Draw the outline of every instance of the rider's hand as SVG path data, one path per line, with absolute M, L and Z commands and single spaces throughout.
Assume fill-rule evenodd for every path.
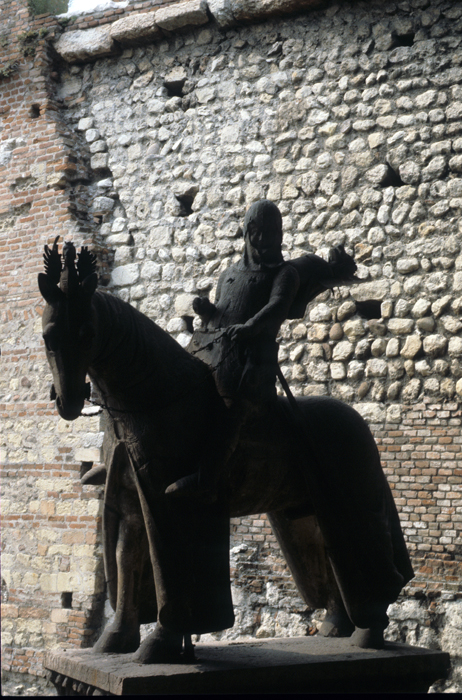
M 193 309 L 196 314 L 200 316 L 204 316 L 209 314 L 213 309 L 213 305 L 207 297 L 196 297 L 193 301 Z
M 252 337 L 253 333 L 252 328 L 246 324 L 236 324 L 227 328 L 227 333 L 231 340 L 235 341 L 240 342 Z

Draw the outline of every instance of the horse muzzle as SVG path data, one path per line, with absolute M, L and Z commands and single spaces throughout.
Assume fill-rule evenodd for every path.
M 50 399 L 55 400 L 57 409 L 60 416 L 65 420 L 74 420 L 80 416 L 85 400 L 90 398 L 91 394 L 91 383 L 85 383 L 83 396 L 72 400 L 57 394 L 57 393 L 53 384 L 50 391 Z

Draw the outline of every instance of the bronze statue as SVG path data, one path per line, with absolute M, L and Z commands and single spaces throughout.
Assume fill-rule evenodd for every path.
M 104 449 L 107 472 L 103 526 L 106 581 L 115 618 L 94 647 L 98 652 L 134 652 L 134 659 L 144 664 L 179 660 L 187 635 L 217 631 L 232 626 L 234 618 L 229 585 L 229 517 L 266 511 L 304 602 L 310 607 L 328 609 L 321 634 L 351 636 L 358 646 L 382 647 L 387 607 L 413 575 L 390 490 L 382 471 L 376 445 L 366 423 L 351 407 L 327 397 L 276 398 L 273 384 L 277 369 L 276 333 L 285 317 L 299 316 L 310 298 L 334 281 L 335 262 L 345 268 L 344 279 L 351 276 L 352 268 L 339 250 L 321 275 L 308 274 L 318 263 L 309 256 L 292 262 L 289 270 L 280 258 L 280 223 L 272 228 L 276 243 L 267 247 L 253 242 L 260 232 L 246 229 L 246 250 L 253 248 L 262 258 L 244 257 L 244 280 L 255 276 L 258 302 L 245 290 L 247 312 L 236 311 L 226 321 L 219 293 L 214 307 L 207 301 L 195 302 L 208 326 L 193 339 L 199 356 L 218 358 L 208 364 L 184 349 L 156 324 L 128 304 L 96 288 L 95 258 L 84 247 L 75 262 L 72 244 L 67 244 L 63 263 L 55 241 L 52 250 L 45 246 L 45 274 L 39 274 L 40 291 L 47 302 L 42 319 L 47 356 L 52 371 L 57 411 L 65 420 L 77 419 L 89 394 L 88 372 L 108 418 Z M 221 461 L 211 479 L 215 498 L 199 502 L 198 476 L 193 477 L 193 498 L 174 498 L 167 487 L 199 472 L 216 451 Z M 290 298 L 257 338 L 255 347 L 247 339 L 247 329 L 265 314 L 261 289 L 270 303 L 280 274 L 292 293 Z M 156 630 L 140 645 L 139 624 L 157 620 Z M 229 419 L 236 406 L 243 405 L 244 419 Z M 221 332 L 225 345 L 213 342 Z M 231 267 L 222 280 L 232 279 Z M 261 386 L 264 399 L 255 398 Z

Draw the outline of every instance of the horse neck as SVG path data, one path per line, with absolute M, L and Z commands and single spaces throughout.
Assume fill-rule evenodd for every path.
M 92 308 L 96 332 L 93 354 L 89 370 L 89 374 L 105 396 L 114 398 L 115 405 L 126 406 L 141 405 L 148 401 L 152 406 L 159 395 L 164 393 L 169 375 L 169 368 L 178 352 L 186 353 L 166 332 L 125 302 L 109 294 L 98 292 L 93 295 Z

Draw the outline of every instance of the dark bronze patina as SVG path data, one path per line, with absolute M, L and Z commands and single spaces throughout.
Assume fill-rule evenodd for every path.
M 276 336 L 283 319 L 303 316 L 307 303 L 324 289 L 352 281 L 355 265 L 342 249 L 335 249 L 329 263 L 311 255 L 285 264 L 281 254 L 282 231 L 278 209 L 266 201 L 251 207 L 245 219 L 246 243 L 242 261 L 228 269 L 220 278 L 215 305 L 203 298 L 194 305 L 205 327 L 194 335 L 189 353 L 144 315 L 120 299 L 96 289 L 95 258 L 84 248 L 76 259 L 74 247 L 68 242 L 61 258 L 56 245 L 45 249 L 45 274 L 39 274 L 39 288 L 47 303 L 42 317 L 47 356 L 52 371 L 57 412 L 68 421 L 78 417 L 90 391 L 85 377 L 89 374 L 108 418 L 103 451 L 107 471 L 103 525 L 105 568 L 108 592 L 116 617 L 94 647 L 101 652 L 135 653 L 134 658 L 143 664 L 178 660 L 187 636 L 230 628 L 234 619 L 229 580 L 229 517 L 266 512 L 304 602 L 310 607 L 328 609 L 321 633 L 327 636 L 349 636 L 359 646 L 381 647 L 387 622 L 386 609 L 413 575 L 391 493 L 382 471 L 376 445 L 364 420 L 349 406 L 327 397 L 277 398 L 274 386 L 278 372 Z M 155 631 L 140 645 L 140 623 L 158 621 Z M 82 477 L 85 483 L 101 480 L 101 469 Z

